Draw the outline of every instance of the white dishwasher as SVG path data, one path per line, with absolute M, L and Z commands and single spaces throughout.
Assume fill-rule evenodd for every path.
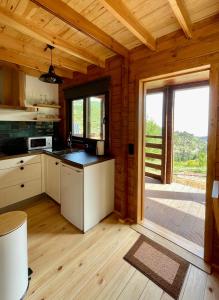
M 84 203 L 83 198 L 84 185 L 83 180 L 83 170 L 65 164 L 61 164 L 61 214 L 70 222 L 78 228 L 83 231 L 84 223 L 83 217 L 84 217 L 83 211 L 83 207 Z

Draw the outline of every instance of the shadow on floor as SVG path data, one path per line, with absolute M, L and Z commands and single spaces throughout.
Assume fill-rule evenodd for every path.
M 190 201 L 199 203 L 205 205 L 205 195 L 204 193 L 192 192 L 184 192 L 174 191 L 158 190 L 146 189 L 145 194 L 147 199 L 147 197 L 148 197 L 160 199 L 170 199 L 175 200 Z
M 150 221 L 163 227 L 174 233 L 183 237 L 203 247 L 204 245 L 204 220 L 185 212 L 179 210 L 172 207 L 155 201 L 147 197 L 145 205 L 145 218 Z

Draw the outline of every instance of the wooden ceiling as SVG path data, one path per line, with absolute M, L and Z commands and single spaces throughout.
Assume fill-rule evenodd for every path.
M 219 0 L 122 0 L 23 0 L 0 0 L 0 60 L 12 62 L 22 66 L 41 71 L 47 70 L 50 63 L 50 54 L 48 50 L 44 51 L 47 43 L 55 46 L 53 57 L 53 62 L 56 67 L 57 74 L 66 77 L 72 77 L 74 71 L 86 73 L 88 65 L 93 64 L 103 67 L 106 59 L 116 54 L 128 57 L 130 50 L 144 43 L 152 51 L 156 51 L 156 39 L 175 31 L 181 29 L 187 38 L 192 38 L 192 24 L 219 13 Z

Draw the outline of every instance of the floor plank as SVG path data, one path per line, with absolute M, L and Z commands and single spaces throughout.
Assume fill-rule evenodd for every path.
M 28 292 L 25 299 L 30 300 L 47 300 L 51 299 L 56 300 L 84 300 L 113 300 L 118 299 L 135 300 L 142 299 L 153 300 L 157 299 L 168 300 L 172 300 L 172 298 L 154 283 L 124 260 L 123 257 L 140 235 L 129 226 L 118 222 L 116 217 L 113 215 L 103 221 L 85 234 L 83 234 L 63 218 L 59 212 L 59 206 L 50 200 L 46 199 L 38 202 L 32 206 L 25 209 L 28 215 L 29 266 L 33 269 L 33 273 Z M 179 299 L 182 300 L 192 299 L 205 300 L 214 300 L 218 299 L 219 291 L 219 275 L 209 275 L 197 268 L 191 265 L 187 274 Z
M 125 300 L 140 299 L 141 295 L 143 292 L 149 280 L 149 279 L 137 270 L 136 270 L 132 276 L 124 289 L 121 293 L 118 298 L 120 300 Z

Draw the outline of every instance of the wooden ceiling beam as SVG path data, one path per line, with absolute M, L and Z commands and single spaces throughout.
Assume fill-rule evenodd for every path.
M 125 57 L 128 57 L 129 52 L 128 49 L 114 39 L 109 35 L 107 34 L 94 24 L 81 15 L 76 11 L 68 5 L 61 1 L 41 0 L 31 0 L 31 1 L 47 11 L 55 16 L 67 24 L 81 32 L 90 37 L 115 53 L 116 53 Z
M 71 55 L 81 59 L 89 63 L 94 64 L 101 67 L 105 67 L 105 61 L 94 55 L 85 49 L 81 47 L 75 46 L 67 41 L 55 35 L 44 28 L 40 28 L 33 22 L 24 18 L 1 7 L 0 8 L 0 19 L 1 23 L 8 26 L 41 42 L 52 45 L 56 48 Z
M 134 35 L 144 44 L 149 48 L 154 51 L 156 47 L 156 43 L 155 40 L 152 36 L 139 22 L 134 16 L 129 9 L 125 6 L 121 0 L 100 0 L 100 1 L 111 14 L 117 19 Z
M 7 35 L 6 35 L 4 31 L 0 32 L 0 47 L 5 49 L 6 50 L 8 49 L 16 51 L 18 55 L 23 54 L 21 55 L 31 56 L 40 60 L 48 63 L 46 64 L 50 64 L 50 50 L 45 51 L 42 49 L 34 47 L 30 44 Z M 53 51 L 53 65 L 60 68 L 65 68 L 74 71 L 80 72 L 86 74 L 87 72 L 87 68 L 86 64 L 81 64 L 77 62 L 75 62 L 67 58 L 61 57 L 60 55 L 56 55 L 55 48 Z
M 33 56 L 28 56 L 20 54 L 18 55 L 16 51 L 6 49 L 2 47 L 0 47 L 0 60 L 12 63 L 26 67 L 37 70 L 41 72 L 47 72 L 49 68 L 49 63 L 41 62 L 36 58 Z M 62 77 L 69 78 L 73 78 L 73 72 L 66 69 L 55 68 L 55 70 L 56 74 Z
M 171 7 L 175 16 L 179 23 L 187 38 L 192 38 L 192 25 L 190 19 L 190 18 L 184 5 L 183 0 L 168 0 Z

